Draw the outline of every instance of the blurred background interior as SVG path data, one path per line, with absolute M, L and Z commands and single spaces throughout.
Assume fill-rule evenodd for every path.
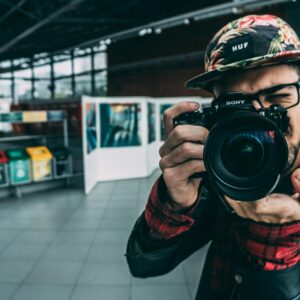
M 196 292 L 206 249 L 197 252 L 170 273 L 160 278 L 138 279 L 130 275 L 124 257 L 127 239 L 137 217 L 144 209 L 150 189 L 160 173 L 158 166 L 158 150 L 163 141 L 162 114 L 167 107 L 183 99 L 209 103 L 211 95 L 202 90 L 189 90 L 183 85 L 187 80 L 203 71 L 204 48 L 215 32 L 229 21 L 247 14 L 276 14 L 289 22 L 300 34 L 300 1 L 282 0 L 109 0 L 0 0 L 0 300 L 80 300 L 108 299 L 113 300 L 192 300 Z

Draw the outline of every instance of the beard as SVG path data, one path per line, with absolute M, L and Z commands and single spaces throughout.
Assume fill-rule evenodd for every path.
M 284 172 L 285 174 L 289 174 L 292 170 L 294 166 L 295 168 L 295 164 L 298 154 L 298 152 L 300 148 L 300 141 L 297 145 L 293 145 L 289 146 L 288 161 L 285 167 Z

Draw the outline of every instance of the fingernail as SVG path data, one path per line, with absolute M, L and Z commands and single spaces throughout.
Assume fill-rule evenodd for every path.
M 198 107 L 199 104 L 196 102 L 190 102 L 189 104 L 193 107 L 195 108 Z

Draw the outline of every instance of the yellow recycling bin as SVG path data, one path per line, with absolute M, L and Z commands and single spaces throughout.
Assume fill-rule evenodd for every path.
M 44 146 L 40 146 L 36 147 L 30 147 L 26 148 L 26 150 L 29 155 L 31 159 L 32 167 L 32 177 L 33 181 L 42 181 L 53 178 L 52 177 L 52 169 L 51 165 L 52 155 L 48 148 Z

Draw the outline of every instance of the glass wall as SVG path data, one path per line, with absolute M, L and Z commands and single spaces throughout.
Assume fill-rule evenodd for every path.
M 48 64 L 44 64 L 38 63 L 40 64 L 35 64 L 33 70 L 35 80 L 34 83 L 34 98 L 39 99 L 50 99 L 51 97 L 51 71 L 50 60 L 48 59 L 47 61 L 43 60 L 41 61 Z
M 55 97 L 56 99 L 69 98 L 73 95 L 72 88 L 71 78 L 63 78 L 61 79 L 56 79 L 55 82 Z
M 83 75 L 77 76 L 75 78 L 75 93 L 77 96 L 86 95 L 91 95 L 92 93 L 92 78 L 91 74 L 85 74 L 87 75 Z
M 106 96 L 107 92 L 107 71 L 103 71 L 101 72 L 97 72 L 95 75 L 95 96 Z
M 92 49 L 75 49 L 73 53 L 68 52 L 52 57 L 42 57 L 31 61 L 27 58 L 10 61 L 0 62 L 0 98 L 12 98 L 17 102 L 26 100 L 53 99 L 61 99 L 75 97 L 79 97 L 83 95 L 92 95 L 105 96 L 107 89 L 107 62 L 105 49 L 95 47 Z
M 32 81 L 32 69 L 30 68 L 28 69 L 20 70 L 14 72 L 14 94 L 15 100 L 19 101 L 24 100 L 31 100 L 32 98 L 32 90 L 33 86 Z
M 11 81 L 12 74 L 10 73 L 2 73 L 0 77 L 0 98 L 12 98 L 12 79 Z
M 66 61 L 55 62 L 54 65 L 54 71 L 55 77 L 68 76 L 70 76 L 72 73 L 72 65 L 71 60 L 64 60 Z
M 92 67 L 91 61 L 92 63 L 91 57 L 89 54 L 88 56 L 78 57 L 79 58 L 74 58 L 74 70 L 75 74 L 91 71 Z

